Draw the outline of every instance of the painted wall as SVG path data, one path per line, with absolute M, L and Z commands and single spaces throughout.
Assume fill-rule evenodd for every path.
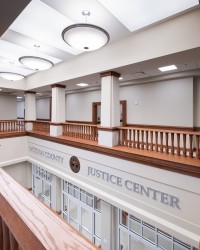
M 37 99 L 36 102 L 36 118 L 39 119 L 50 119 L 50 100 L 52 99 L 48 98 L 44 98 L 42 99 Z
M 25 102 L 23 101 L 17 101 L 17 117 L 19 118 L 23 118 L 24 120 L 24 116 Z
M 200 77 L 196 78 L 195 77 L 194 84 L 194 126 L 196 127 L 200 127 Z
M 26 162 L 19 162 L 21 163 L 14 164 L 7 166 L 3 167 L 4 170 L 14 179 L 20 184 L 24 187 L 27 188 L 31 188 L 32 186 L 32 165 L 30 163 Z
M 18 137 L 1 139 L 0 142 L 0 167 L 12 164 L 19 162 L 25 161 L 27 156 L 27 151 L 26 147 L 27 143 L 27 137 L 25 136 L 21 136 L 23 137 Z
M 70 182 L 91 193 L 116 207 L 120 208 L 147 222 L 187 243 L 197 247 L 199 243 L 200 227 L 200 219 L 199 215 L 200 205 L 200 179 L 179 174 L 151 167 L 144 165 L 99 154 L 35 138 L 28 137 L 28 157 L 30 162 L 34 163 L 38 163 L 44 168 L 57 176 Z M 69 164 L 69 160 L 73 154 L 78 156 L 81 165 L 80 171 L 76 174 L 71 171 Z M 151 194 L 141 194 L 139 190 L 141 186 L 150 188 Z M 170 206 L 170 197 L 174 197 L 176 202 Z M 191 214 L 191 207 L 193 208 Z
M 193 127 L 193 78 L 187 78 L 185 79 L 180 79 L 164 81 L 160 82 L 148 83 L 123 87 L 120 88 L 120 100 L 127 100 L 127 123 L 134 124 L 164 125 L 175 126 L 184 126 Z
M 79 121 L 86 121 L 91 122 L 92 120 L 92 102 L 100 102 L 101 100 L 101 94 L 100 90 L 98 91 L 94 91 L 86 92 L 71 94 L 66 95 L 66 120 Z
M 17 119 L 17 101 L 16 96 L 4 95 L 0 95 L 0 120 L 8 120 Z

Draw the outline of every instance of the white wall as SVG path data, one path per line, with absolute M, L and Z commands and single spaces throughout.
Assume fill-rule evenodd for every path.
M 24 118 L 24 116 L 25 102 L 23 101 L 17 101 L 17 117 L 20 118 Z
M 4 170 L 14 179 L 24 187 L 27 188 L 31 188 L 32 186 L 32 164 L 31 164 L 27 162 L 21 162 L 19 163 L 3 167 Z
M 0 95 L 0 120 L 8 120 L 17 119 L 17 101 L 16 96 L 4 95 Z
M 127 100 L 127 123 L 132 124 L 164 125 L 173 126 L 184 126 L 193 127 L 193 78 L 187 78 L 185 79 L 180 79 L 164 81 L 160 82 L 148 83 L 141 84 L 123 87 L 120 88 L 120 100 Z
M 36 102 L 36 118 L 39 119 L 50 119 L 50 100 L 52 99 L 48 98 L 44 98 L 42 99 L 37 99 Z
M 100 102 L 101 100 L 101 93 L 99 89 L 98 91 L 94 91 L 86 92 L 71 94 L 66 95 L 66 120 L 79 121 L 86 121 L 91 122 L 92 120 L 92 103 L 95 102 Z
M 194 126 L 196 127 L 200 127 L 200 77 L 196 78 L 195 77 L 194 84 Z

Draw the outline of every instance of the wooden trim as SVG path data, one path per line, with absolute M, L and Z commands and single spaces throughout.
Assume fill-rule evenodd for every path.
M 138 129 L 138 127 L 142 129 L 142 128 L 149 129 L 167 130 L 183 131 L 195 131 L 194 127 L 188 127 L 174 126 L 160 125 L 156 125 L 140 124 L 126 124 L 127 127 L 134 127 L 132 128 L 137 127 Z
M 19 132 L 21 131 L 17 132 L 4 132 L 0 133 L 0 139 L 9 138 L 16 137 L 27 136 L 27 132 L 25 131 Z
M 67 123 L 71 123 L 82 124 L 93 124 L 93 122 L 89 121 L 80 121 L 70 120 L 66 120 Z
M 106 127 L 98 126 L 98 130 L 103 131 L 110 131 L 108 132 L 114 131 L 118 131 L 118 127 Z
M 63 123 L 50 122 L 50 125 L 55 126 L 61 126 Z
M 37 118 L 36 121 L 52 121 L 49 119 L 45 119 Z
M 195 132 L 196 131 L 200 131 L 200 127 L 194 127 Z
M 36 92 L 34 91 L 26 91 L 23 93 L 28 94 L 36 94 Z
M 101 77 L 113 76 L 119 78 L 120 76 L 120 74 L 116 72 L 112 71 L 108 71 L 106 72 L 100 73 L 100 77 L 103 78 Z
M 50 86 L 52 87 L 50 88 L 56 88 L 54 87 L 60 88 L 64 88 L 65 90 L 66 86 L 64 85 L 58 84 L 54 84 Z
M 120 100 L 120 105 L 122 105 L 122 120 L 120 116 L 120 122 L 122 122 L 122 126 L 126 126 L 127 118 L 127 101 L 125 100 Z M 101 106 L 101 102 L 93 102 L 92 105 L 92 123 L 95 124 L 100 124 L 99 120 L 98 122 L 97 119 L 97 106 Z
M 122 159 L 133 162 L 136 162 L 147 165 L 151 167 L 155 167 L 160 169 L 164 169 L 170 171 L 186 175 L 195 177 L 200 178 L 200 168 L 195 165 L 190 164 L 187 160 L 189 158 L 185 158 L 185 163 L 181 163 L 173 161 L 173 158 L 177 158 L 177 156 L 173 156 L 169 157 L 169 160 L 159 159 L 144 155 L 140 155 L 136 153 L 117 150 L 117 147 L 112 147 L 112 148 L 100 146 L 98 145 L 93 145 L 87 144 L 83 142 L 73 141 L 71 141 L 67 139 L 53 137 L 46 135 L 37 134 L 32 132 L 27 132 L 29 136 L 54 142 L 61 144 L 70 146 L 86 150 L 113 157 Z M 183 156 L 182 159 L 184 158 Z M 193 160 L 195 159 L 190 159 Z

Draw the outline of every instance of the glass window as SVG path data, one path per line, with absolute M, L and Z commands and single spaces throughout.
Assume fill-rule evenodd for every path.
M 120 249 L 127 250 L 128 250 L 128 233 L 124 232 L 125 231 L 120 230 Z
M 81 208 L 81 226 L 89 232 L 91 233 L 92 229 L 92 216 L 91 216 L 92 214 L 84 208 L 82 206 Z
M 74 202 L 71 200 L 69 200 L 69 217 L 76 221 L 78 220 L 78 205 Z
M 94 199 L 94 208 L 99 211 L 101 211 L 101 199 L 100 199 L 96 197 Z
M 42 199 L 44 203 L 45 204 L 49 207 L 51 207 L 51 203 L 48 199 L 47 200 L 44 196 L 43 199 Z
M 157 239 L 157 243 L 159 247 L 165 250 L 171 250 L 172 248 L 172 241 L 171 237 L 163 233 L 159 232 L 158 231 Z
M 129 226 L 131 231 L 139 235 L 142 235 L 142 228 L 141 221 L 140 221 L 137 219 L 131 216 L 130 215 Z
M 79 230 L 78 225 L 79 224 L 72 219 L 69 219 L 70 226 L 71 224 L 75 229 Z
M 143 237 L 149 241 L 155 244 L 155 228 L 152 227 L 148 225 L 143 225 Z
M 43 195 L 49 199 L 50 201 L 51 199 L 51 185 L 47 182 L 43 181 Z
M 101 214 L 96 212 L 94 215 L 94 234 L 100 238 L 101 238 Z
M 81 231 L 83 235 L 87 237 L 90 241 L 92 241 L 92 237 L 91 233 L 90 233 L 86 230 L 83 228 L 82 227 Z
M 128 213 L 122 210 L 120 210 L 120 224 L 126 227 L 128 227 Z
M 68 208 L 68 199 L 67 195 L 64 194 L 63 197 L 63 212 L 67 214 Z

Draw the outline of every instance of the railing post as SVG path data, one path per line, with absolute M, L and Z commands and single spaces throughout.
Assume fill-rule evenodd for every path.
M 199 158 L 200 158 L 200 154 L 199 141 L 199 135 L 196 135 L 196 157 Z
M 189 137 L 190 144 L 189 155 L 192 159 L 193 156 L 193 148 L 192 143 L 193 145 L 193 135 L 190 134 Z

